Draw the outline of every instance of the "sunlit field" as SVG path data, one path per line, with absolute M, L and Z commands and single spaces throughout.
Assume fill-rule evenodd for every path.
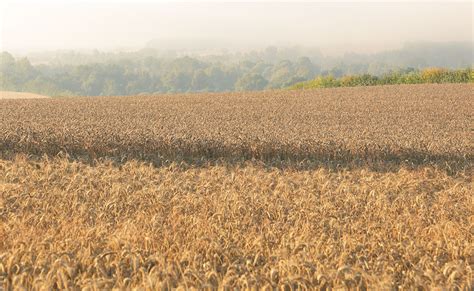
M 326 89 L 115 97 L 92 97 L 26 100 L 0 100 L 0 282 L 5 290 L 25 288 L 94 289 L 243 289 L 291 290 L 296 289 L 448 289 L 471 290 L 473 286 L 474 245 L 473 238 L 474 221 L 473 176 L 474 143 L 472 122 L 473 84 L 425 84 Z
M 33 93 L 21 92 L 4 91 L 0 91 L 0 100 L 3 99 L 35 99 L 50 98 L 47 96 L 41 95 Z

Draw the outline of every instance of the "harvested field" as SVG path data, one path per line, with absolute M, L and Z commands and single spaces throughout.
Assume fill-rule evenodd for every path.
M 474 226 L 473 171 L 472 84 L 429 85 L 346 88 L 305 91 L 273 91 L 268 92 L 29 100 L 1 100 L 0 105 L 0 246 L 0 281 L 5 289 L 33 288 L 110 289 L 114 288 L 171 289 L 283 289 L 435 289 L 473 289 L 474 247 L 473 232 Z
M 0 92 L 0 100 L 5 99 L 36 99 L 51 98 L 48 96 L 46 96 L 33 93 L 23 92 L 2 91 L 0 91 Z

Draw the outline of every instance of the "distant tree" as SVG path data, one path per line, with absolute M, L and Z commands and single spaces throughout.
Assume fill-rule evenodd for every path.
M 295 68 L 295 73 L 296 77 L 308 80 L 315 77 L 319 72 L 319 68 L 313 64 L 309 58 L 307 57 L 301 57 L 296 61 Z
M 269 81 L 269 87 L 274 88 L 280 88 L 290 79 L 295 76 L 295 73 L 293 68 L 293 64 L 288 60 L 283 60 L 278 63 L 273 67 L 273 71 Z
M 94 96 L 101 95 L 103 87 L 103 80 L 101 75 L 100 72 L 94 71 L 87 75 L 87 76 L 82 83 L 81 88 L 81 93 L 85 94 L 86 95 Z
M 261 75 L 249 73 L 241 77 L 237 82 L 235 86 L 236 90 L 243 91 L 256 90 L 260 90 L 264 89 L 267 85 L 268 81 L 261 76 Z
M 203 91 L 208 89 L 209 87 L 209 78 L 205 71 L 201 69 L 197 69 L 193 74 L 191 85 L 192 89 L 196 91 Z
M 0 71 L 3 72 L 8 70 L 14 67 L 15 63 L 15 59 L 14 58 L 10 53 L 6 52 L 2 52 L 1 54 L 0 52 Z
M 12 91 L 16 90 L 19 82 L 16 80 L 15 65 L 15 60 L 12 55 L 7 52 L 2 52 L 0 55 L 0 89 L 3 90 L 12 90 Z

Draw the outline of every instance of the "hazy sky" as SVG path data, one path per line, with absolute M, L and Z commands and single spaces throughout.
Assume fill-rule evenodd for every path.
M 415 3 L 403 1 L 387 3 L 375 2 L 352 2 L 284 3 L 265 1 L 258 3 L 201 3 L 197 1 L 182 3 L 167 1 L 38 1 L 7 1 L 0 3 L 1 30 L 0 41 L 1 50 L 17 52 L 64 49 L 93 49 L 107 50 L 119 48 L 137 49 L 143 47 L 150 39 L 207 40 L 221 42 L 225 45 L 240 47 L 250 46 L 289 45 L 318 46 L 324 48 L 335 48 L 360 51 L 366 49 L 370 51 L 396 47 L 405 42 L 424 41 L 473 41 L 473 6 L 471 2 L 435 2 L 427 1 Z

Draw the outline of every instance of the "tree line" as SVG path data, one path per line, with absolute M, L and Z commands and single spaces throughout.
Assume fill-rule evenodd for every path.
M 89 96 L 104 95 L 128 95 L 179 92 L 207 92 L 245 90 L 259 90 L 267 88 L 283 88 L 298 82 L 314 78 L 321 70 L 306 57 L 299 58 L 295 61 L 283 61 L 273 64 L 262 62 L 243 61 L 233 64 L 224 64 L 217 62 L 207 62 L 189 57 L 182 57 L 174 59 L 161 59 L 150 57 L 136 61 L 123 59 L 105 63 L 96 63 L 81 65 L 32 65 L 27 58 L 16 59 L 9 53 L 3 52 L 0 57 L 0 85 L 2 90 L 13 91 L 23 91 L 49 95 L 85 95 Z
M 430 44 L 408 45 L 401 49 L 369 55 L 355 54 L 348 54 L 338 57 L 324 56 L 318 49 L 284 48 L 270 47 L 261 51 L 252 51 L 245 53 L 232 53 L 217 55 L 186 55 L 182 56 L 175 52 L 171 54 L 153 49 L 146 49 L 134 52 L 106 53 L 95 52 L 91 54 L 72 52 L 30 56 L 34 63 L 25 57 L 15 57 L 7 52 L 0 53 L 0 91 L 22 91 L 54 96 L 69 96 L 128 95 L 185 92 L 206 92 L 239 91 L 286 88 L 325 87 L 426 82 L 424 68 L 436 66 L 454 69 L 442 71 L 442 82 L 464 82 L 466 73 L 458 69 L 472 66 L 472 44 L 453 44 L 437 45 Z

